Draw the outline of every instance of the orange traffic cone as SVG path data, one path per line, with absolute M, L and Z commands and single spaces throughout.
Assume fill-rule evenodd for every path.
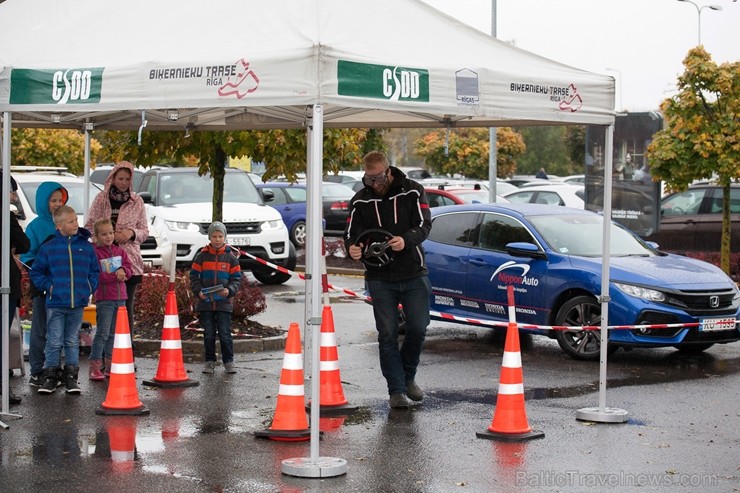
M 508 441 L 518 441 L 544 437 L 544 433 L 539 431 L 533 431 L 529 425 L 526 414 L 523 381 L 523 377 L 518 329 L 516 322 L 510 322 L 508 325 L 496 405 L 492 423 L 486 432 L 476 433 L 477 438 L 498 439 Z
M 320 351 L 320 415 L 337 414 L 351 414 L 357 411 L 359 407 L 349 405 L 342 388 L 338 358 L 338 354 L 332 310 L 330 306 L 324 306 L 322 316 Z M 310 401 L 306 408 L 310 410 Z
M 109 438 L 110 450 L 113 468 L 116 472 L 123 472 L 130 471 L 134 467 L 135 449 L 136 423 L 135 418 L 129 417 L 113 417 L 107 421 L 106 428 Z
M 184 367 L 177 303 L 173 284 L 172 282 L 167 294 L 158 368 L 156 375 L 152 380 L 145 380 L 143 384 L 158 387 L 185 387 L 196 386 L 200 383 L 189 378 Z
M 291 323 L 288 332 L 277 400 L 276 409 L 270 429 L 255 433 L 255 437 L 264 437 L 279 441 L 305 441 L 310 439 L 310 431 L 304 405 L 304 382 L 302 352 L 300 337 L 300 331 L 297 323 Z
M 100 415 L 140 415 L 149 414 L 149 410 L 139 399 L 135 380 L 134 365 L 131 337 L 128 325 L 127 307 L 123 306 L 118 308 L 112 358 L 110 372 L 110 379 L 106 399 L 94 412 Z

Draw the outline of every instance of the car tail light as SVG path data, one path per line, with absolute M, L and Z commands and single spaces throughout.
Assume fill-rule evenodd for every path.
M 348 211 L 349 209 L 349 202 L 347 201 L 338 201 L 331 204 L 330 209 L 333 211 Z

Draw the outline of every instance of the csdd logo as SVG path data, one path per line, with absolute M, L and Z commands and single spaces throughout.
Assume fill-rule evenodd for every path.
M 92 71 L 88 70 L 75 70 L 69 69 L 65 71 L 58 71 L 54 72 L 52 80 L 52 99 L 60 104 L 65 104 L 69 101 L 84 101 L 89 99 L 92 91 Z
M 387 68 L 383 69 L 383 95 L 393 100 L 399 100 L 399 98 L 410 99 L 418 99 L 420 95 L 420 80 L 419 73 L 394 67 L 393 69 Z

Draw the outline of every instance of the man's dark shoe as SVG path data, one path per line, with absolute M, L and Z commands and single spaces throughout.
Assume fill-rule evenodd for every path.
M 21 403 L 22 400 L 23 399 L 17 396 L 9 389 L 9 404 L 12 405 L 16 405 Z M 0 394 L 0 399 L 2 396 L 2 394 Z
M 35 375 L 31 375 L 29 381 L 29 386 L 37 388 L 42 386 L 44 381 L 44 373 L 40 373 Z
M 406 394 L 408 398 L 414 401 L 422 401 L 423 397 L 423 393 L 419 386 L 415 383 L 414 379 L 406 383 L 407 389 Z
M 405 409 L 409 407 L 409 403 L 405 395 L 400 393 L 390 395 L 389 404 L 391 408 L 396 409 Z

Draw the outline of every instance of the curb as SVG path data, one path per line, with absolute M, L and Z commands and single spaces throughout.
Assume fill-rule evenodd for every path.
M 284 349 L 287 336 L 287 332 L 283 335 L 272 337 L 251 339 L 237 340 L 233 340 L 234 353 L 251 353 Z M 161 346 L 161 340 L 136 339 L 133 341 L 137 353 L 144 355 L 153 355 L 159 353 Z M 202 340 L 200 341 L 181 341 L 183 357 L 204 357 L 204 345 Z

